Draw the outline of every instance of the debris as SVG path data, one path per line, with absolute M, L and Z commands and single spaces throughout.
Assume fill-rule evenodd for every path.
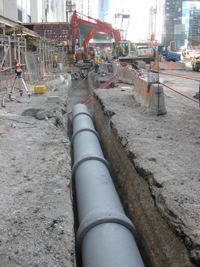
M 6 100 L 6 96 L 5 94 L 2 100 L 2 106 L 5 107 L 7 106 L 5 104 Z
M 174 96 L 168 95 L 164 93 L 164 95 L 168 98 L 174 98 Z
M 59 96 L 48 96 L 48 102 L 60 103 L 59 102 Z
M 26 188 L 28 189 L 25 189 L 25 193 L 32 193 L 33 191 L 34 190 L 30 188 Z
M 199 96 L 199 92 L 197 92 L 195 93 L 197 94 L 192 97 L 195 98 L 199 100 L 200 100 Z
M 10 118 L 7 119 L 10 120 L 15 121 L 20 123 L 31 124 L 32 125 L 36 123 L 34 121 L 34 123 L 22 121 Z
M 42 111 L 38 111 L 35 116 L 36 119 L 43 120 L 43 119 L 47 120 L 47 119 L 52 117 L 52 113 L 50 111 L 46 110 L 40 110 Z
M 11 123 L 11 127 L 14 128 L 16 128 L 16 125 L 13 123 Z
M 52 113 L 50 111 L 43 109 L 38 109 L 33 108 L 25 110 L 22 114 L 22 116 L 33 116 L 37 119 L 41 120 L 47 118 L 45 117 L 51 118 L 53 117 Z

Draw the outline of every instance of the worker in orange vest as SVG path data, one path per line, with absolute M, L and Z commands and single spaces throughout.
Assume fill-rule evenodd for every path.
M 119 56 L 123 56 L 123 54 L 125 51 L 126 50 L 122 47 L 120 47 L 119 50 Z

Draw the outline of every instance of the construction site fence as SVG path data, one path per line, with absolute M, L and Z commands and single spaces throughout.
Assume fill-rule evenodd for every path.
M 69 65 L 68 59 L 62 62 L 57 62 L 57 64 L 56 69 L 53 60 L 43 60 L 42 54 L 41 53 L 33 52 L 28 52 L 24 54 L 25 56 L 25 64 L 21 64 L 22 72 L 22 76 L 25 81 L 29 79 L 31 84 L 32 84 L 41 80 L 45 77 L 46 77 L 53 72 L 56 71 L 57 68 L 61 70 L 66 66 L 70 66 Z M 2 91 L 6 88 L 12 87 L 13 84 L 16 76 L 15 71 L 15 66 L 11 66 L 13 67 L 2 67 L 0 70 L 0 91 Z
M 69 65 L 67 54 L 67 47 L 55 41 L 44 38 L 30 41 L 29 39 L 28 41 L 23 37 L 18 37 L 10 35 L 0 34 L 0 89 L 1 91 L 6 87 L 12 86 L 15 75 L 15 64 L 17 60 L 20 64 L 23 72 L 23 76 L 24 80 L 28 80 L 30 78 L 30 83 L 36 82 L 41 79 L 46 75 L 51 74 L 55 70 L 54 66 L 62 70 L 64 67 Z M 55 65 L 55 55 L 57 55 L 57 62 Z
M 41 79 L 43 78 L 44 74 L 44 62 L 42 62 L 41 55 L 41 54 L 34 52 L 27 52 L 29 53 L 25 53 L 25 57 L 27 69 L 29 77 L 31 84 L 34 82 L 36 82 Z
M 14 83 L 15 77 L 17 77 L 13 74 L 11 75 L 8 76 L 10 77 L 3 76 L 5 75 L 0 75 L 0 91 L 7 90 L 7 89 L 12 87 Z

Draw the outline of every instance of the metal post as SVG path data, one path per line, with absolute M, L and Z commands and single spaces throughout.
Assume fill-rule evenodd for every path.
M 200 81 L 199 83 L 199 108 L 200 106 Z

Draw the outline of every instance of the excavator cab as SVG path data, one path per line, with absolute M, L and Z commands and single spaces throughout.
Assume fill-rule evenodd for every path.
M 95 58 L 97 54 L 97 52 L 95 48 L 93 47 L 89 47 L 90 52 L 90 56 L 91 60 L 95 59 Z
M 127 57 L 129 53 L 129 42 L 127 41 L 121 41 L 119 42 L 114 42 L 113 45 L 113 55 L 115 59 L 119 58 L 120 57 Z

